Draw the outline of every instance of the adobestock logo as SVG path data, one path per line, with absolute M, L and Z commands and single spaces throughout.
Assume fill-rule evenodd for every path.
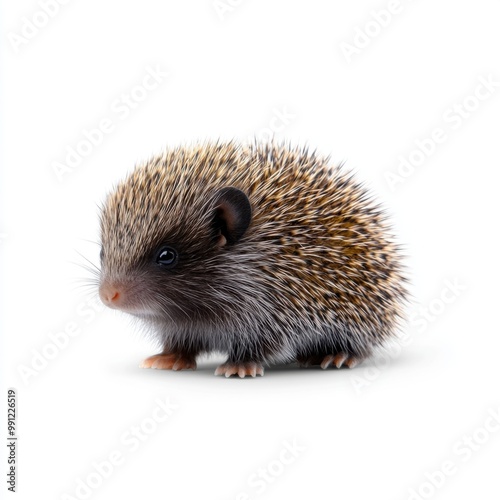
M 19 33 L 10 32 L 7 36 L 14 53 L 18 53 L 21 47 L 26 45 L 39 34 L 42 29 L 49 24 L 50 20 L 54 18 L 59 13 L 61 6 L 68 4 L 70 0 L 40 0 L 38 3 L 40 9 L 33 14 L 31 18 L 23 17 L 21 19 L 22 24 Z
M 423 334 L 434 323 L 447 312 L 451 305 L 455 303 L 463 293 L 467 292 L 467 287 L 462 283 L 460 279 L 456 278 L 444 280 L 444 285 L 437 296 L 424 305 L 419 306 L 408 315 L 409 325 L 413 328 L 417 329 L 418 333 Z M 378 380 L 388 366 L 402 354 L 403 350 L 413 342 L 414 338 L 405 327 L 394 341 L 389 344 L 376 356 L 371 359 L 367 366 L 362 366 L 357 370 L 353 371 L 349 378 L 355 391 L 359 394 L 365 390 Z
M 75 486 L 72 494 L 64 493 L 60 496 L 61 500 L 85 500 L 90 498 L 97 489 L 101 487 L 104 482 L 112 476 L 116 469 L 124 465 L 131 453 L 135 452 L 140 448 L 141 444 L 147 441 L 151 435 L 158 431 L 167 420 L 178 410 L 179 406 L 171 402 L 168 397 L 164 398 L 157 397 L 155 400 L 155 406 L 149 416 L 144 417 L 137 425 L 133 425 L 123 431 L 120 437 L 119 445 L 107 453 L 105 458 L 98 461 L 95 460 L 91 462 L 90 472 L 81 477 L 75 478 Z
M 404 9 L 403 3 L 399 0 L 390 0 L 387 4 L 385 8 L 377 11 L 371 10 L 371 19 L 366 22 L 361 26 L 354 27 L 354 37 L 348 42 L 342 41 L 339 46 L 348 64 L 352 62 L 353 57 L 359 55 L 365 49 L 371 45 L 374 39 L 378 37 L 392 22 L 395 16 L 399 15 Z
M 85 326 L 93 322 L 104 309 L 105 307 L 98 298 L 92 298 L 78 304 L 75 310 L 74 319 L 66 323 L 64 327 L 52 332 L 48 333 L 46 342 L 38 349 L 31 349 L 29 363 L 23 363 L 18 365 L 17 370 L 24 384 L 28 385 L 39 377 L 40 374 L 68 348 L 76 337 L 80 336 L 83 331 Z
M 404 184 L 409 177 L 430 158 L 434 155 L 440 145 L 444 144 L 451 136 L 453 132 L 461 128 L 465 122 L 469 120 L 485 101 L 492 97 L 500 86 L 500 82 L 490 73 L 488 76 L 477 76 L 478 82 L 473 91 L 460 100 L 444 110 L 442 114 L 442 123 L 425 136 L 414 140 L 414 147 L 407 154 L 397 156 L 398 164 L 395 170 L 389 170 L 384 173 L 384 177 L 391 191 L 395 191 L 398 186 Z
M 419 333 L 422 333 L 426 331 L 430 324 L 434 323 L 447 310 L 448 306 L 454 303 L 467 289 L 466 285 L 461 284 L 458 278 L 454 278 L 453 280 L 445 280 L 445 286 L 441 291 L 438 297 L 436 297 L 430 301 L 427 305 L 419 307 L 417 311 L 413 312 L 409 317 L 410 323 L 413 327 L 417 328 Z
M 72 145 L 67 145 L 64 161 L 52 161 L 52 169 L 59 182 L 63 181 L 65 177 L 75 171 L 77 167 L 103 143 L 106 137 L 116 130 L 118 123 L 126 120 L 137 107 L 148 98 L 152 91 L 156 90 L 165 80 L 170 75 L 157 64 L 154 68 L 150 66 L 145 67 L 145 73 L 138 84 L 131 88 L 128 92 L 124 92 L 110 103 L 111 114 L 101 119 L 93 128 L 83 129 L 80 135 Z
M 426 500 L 434 496 L 449 480 L 453 476 L 476 454 L 500 431 L 500 407 L 495 409 L 491 407 L 488 411 L 488 415 L 484 420 L 481 425 L 474 429 L 472 433 L 465 434 L 452 445 L 452 456 L 442 462 L 438 468 L 424 473 L 425 480 L 421 482 L 419 486 L 409 489 L 409 493 L 408 500 Z
M 296 119 L 296 115 L 288 110 L 287 105 L 280 108 L 272 108 L 272 116 L 265 127 L 260 128 L 253 136 L 249 136 L 247 140 L 250 144 L 256 140 L 262 142 L 266 142 L 271 141 L 276 135 L 281 133 Z
M 271 485 L 280 477 L 284 474 L 287 468 L 292 464 L 306 451 L 306 447 L 298 444 L 296 439 L 282 441 L 282 448 L 275 459 L 271 460 L 266 464 L 260 467 L 247 478 L 247 484 L 251 491 L 242 491 L 237 494 L 235 500 L 249 500 L 253 497 L 263 494 L 267 489 Z

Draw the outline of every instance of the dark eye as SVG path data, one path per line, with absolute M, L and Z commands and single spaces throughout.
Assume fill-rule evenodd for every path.
M 177 264 L 178 256 L 176 250 L 170 247 L 162 247 L 158 252 L 156 258 L 156 263 L 161 266 L 172 268 Z

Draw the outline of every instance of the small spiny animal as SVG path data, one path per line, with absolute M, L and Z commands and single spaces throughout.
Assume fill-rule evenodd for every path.
M 407 296 L 405 276 L 399 247 L 394 243 L 383 211 L 373 200 L 365 188 L 340 166 L 332 166 L 328 159 L 307 150 L 274 143 L 241 145 L 234 142 L 215 142 L 171 149 L 141 164 L 109 194 L 101 212 L 101 265 L 99 294 L 105 305 L 137 316 L 148 326 L 161 347 L 161 352 L 144 360 L 142 367 L 175 370 L 196 369 L 196 357 L 202 353 L 219 352 L 227 355 L 227 361 L 217 368 L 215 375 L 262 376 L 265 365 L 298 361 L 301 365 L 319 364 L 322 368 L 347 366 L 351 368 L 396 334 Z

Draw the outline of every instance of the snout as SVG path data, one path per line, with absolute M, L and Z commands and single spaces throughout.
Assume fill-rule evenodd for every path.
M 102 282 L 99 288 L 99 295 L 103 303 L 107 306 L 114 309 L 119 309 L 123 305 L 124 297 L 124 293 L 122 287 L 112 283 L 106 282 Z

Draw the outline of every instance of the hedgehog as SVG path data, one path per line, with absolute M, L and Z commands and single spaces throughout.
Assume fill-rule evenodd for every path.
M 160 352 L 144 360 L 141 367 L 172 370 L 195 369 L 198 355 L 218 353 L 228 357 L 216 370 L 215 375 L 250 377 L 264 374 L 264 368 L 281 362 L 325 368 L 354 367 L 398 334 L 407 298 L 406 281 L 400 246 L 395 242 L 384 211 L 352 173 L 309 148 L 273 143 L 243 144 L 219 141 L 172 148 L 139 164 L 107 197 L 100 214 L 101 243 L 99 295 L 105 305 L 137 317 L 158 343 Z

